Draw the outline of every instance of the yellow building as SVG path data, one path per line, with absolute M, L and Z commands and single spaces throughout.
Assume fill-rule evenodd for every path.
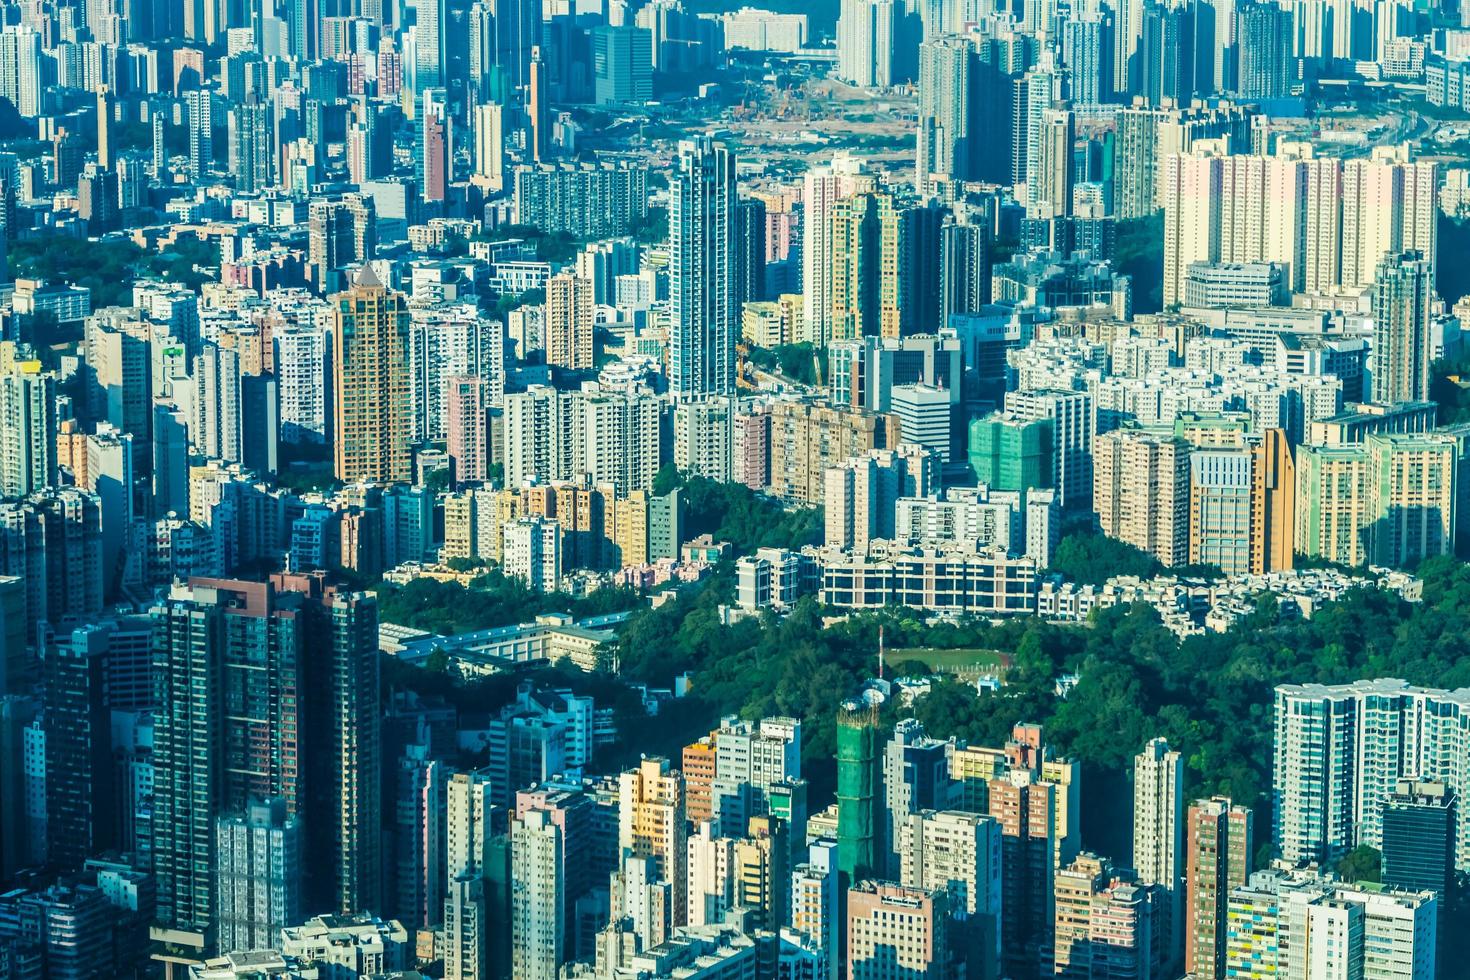
M 547 365 L 575 370 L 587 370 L 595 367 L 594 335 L 594 302 L 592 281 L 566 272 L 550 277 L 546 285 L 544 333 Z
M 412 481 L 412 415 L 408 353 L 410 316 L 405 296 L 383 286 L 369 265 L 364 265 L 353 287 L 333 297 L 334 407 L 334 475 L 342 482 L 407 483 Z
M 900 336 L 900 291 L 902 286 L 900 216 L 892 195 L 884 191 L 858 194 L 833 202 L 828 220 L 828 238 L 832 339 L 847 339 L 869 335 Z

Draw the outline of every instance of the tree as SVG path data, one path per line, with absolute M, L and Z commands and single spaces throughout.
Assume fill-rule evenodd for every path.
M 1345 881 L 1351 883 L 1365 882 L 1370 883 L 1378 883 L 1381 879 L 1381 853 L 1368 844 L 1361 844 L 1338 861 L 1337 868 L 1338 875 Z
M 1129 544 L 1105 536 L 1095 531 L 1080 531 L 1067 534 L 1059 541 L 1050 566 L 1051 570 L 1074 582 L 1097 585 L 1103 584 L 1108 578 L 1117 575 L 1133 575 L 1148 577 L 1163 572 L 1163 566 L 1152 556 Z

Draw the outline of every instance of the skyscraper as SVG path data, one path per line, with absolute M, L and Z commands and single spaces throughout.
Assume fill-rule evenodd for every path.
M 56 376 L 43 370 L 40 360 L 12 361 L 7 372 L 0 376 L 0 493 L 10 497 L 22 497 L 57 483 L 56 429 Z
M 1186 845 L 1185 971 L 1202 980 L 1214 980 L 1225 976 L 1227 905 L 1231 890 L 1246 883 L 1253 859 L 1253 818 L 1250 809 L 1232 803 L 1228 798 L 1216 797 L 1193 803 L 1188 810 Z
M 154 732 L 155 795 L 153 848 L 160 920 L 177 928 L 200 929 L 211 925 L 215 911 L 216 821 L 221 814 L 241 811 L 252 801 L 280 797 L 291 814 L 301 805 L 299 740 L 303 670 L 301 622 L 290 611 L 279 608 L 269 583 L 198 579 L 176 587 L 151 610 L 155 631 L 153 666 L 159 703 Z
M 901 293 L 908 270 L 904 269 L 900 211 L 893 196 L 885 192 L 866 192 L 835 200 L 829 212 L 827 236 L 830 309 L 830 339 L 849 339 L 867 336 L 899 337 L 901 329 Z
M 453 468 L 453 480 L 459 484 L 484 482 L 489 477 L 489 436 L 490 384 L 486 379 L 472 376 L 452 376 L 445 381 L 446 397 L 446 446 Z
M 416 150 L 416 161 L 423 200 L 427 202 L 441 202 L 445 200 L 449 185 L 452 181 L 453 145 L 447 93 L 443 88 L 424 88 L 422 94 Z M 436 7 L 440 0 L 432 0 Z
M 333 297 L 334 314 L 332 327 L 335 476 L 345 482 L 410 482 L 412 474 L 408 355 L 409 313 L 404 295 L 383 286 L 370 266 L 365 264 L 352 288 Z
M 229 164 L 237 189 L 245 193 L 256 193 L 272 186 L 271 148 L 268 105 L 254 100 L 231 108 L 228 117 Z
M 185 94 L 185 103 L 188 110 L 189 176 L 194 182 L 201 182 L 212 169 L 213 159 L 213 92 L 207 89 L 195 89 Z
M 670 238 L 670 390 L 676 396 L 731 393 L 734 389 L 735 346 L 739 330 L 739 312 L 735 294 L 736 246 L 735 236 L 736 178 L 735 159 L 728 149 L 705 136 L 681 143 L 671 189 Z
M 587 370 L 594 367 L 594 319 L 593 292 L 591 281 L 568 272 L 562 272 L 548 279 L 546 286 L 546 311 L 543 326 L 547 364 L 572 370 Z
M 113 845 L 114 812 L 118 802 L 113 776 L 110 716 L 103 694 L 108 678 L 109 631 L 100 625 L 83 626 L 49 644 L 44 658 L 45 676 L 44 701 L 47 859 L 58 868 L 79 870 L 84 860 Z
M 882 771 L 877 707 L 860 701 L 848 700 L 838 708 L 837 747 L 838 868 L 849 885 L 880 873 L 886 864 L 882 828 Z
M 625 860 L 629 857 L 650 859 L 654 874 L 671 888 L 670 920 L 679 924 L 685 921 L 687 885 L 687 831 L 683 776 L 664 758 L 643 758 L 637 767 L 621 773 L 619 777 L 619 806 L 618 843 Z
M 1184 858 L 1184 813 L 1182 757 L 1178 751 L 1171 751 L 1165 738 L 1154 738 L 1134 759 L 1133 867 L 1141 883 L 1155 885 L 1162 891 L 1161 900 L 1166 905 L 1170 941 L 1165 963 L 1174 963 L 1178 957 L 1182 930 L 1183 897 L 1181 863 Z
M 857 158 L 841 153 L 829 165 L 809 170 L 803 177 L 802 206 L 802 270 L 803 320 L 807 340 L 822 347 L 832 339 L 831 322 L 831 252 L 828 244 L 830 215 L 836 202 L 862 190 L 874 189 L 875 179 L 863 172 L 863 165 Z
M 1283 98 L 1289 95 L 1294 73 L 1295 62 L 1292 55 L 1293 15 L 1290 9 L 1266 2 L 1247 2 L 1236 5 L 1235 47 L 1237 51 L 1238 75 L 1235 88 L 1237 96 L 1242 100 Z
M 1141 430 L 1117 430 L 1098 437 L 1095 442 L 1093 504 L 1104 534 L 1126 542 L 1153 555 L 1166 566 L 1182 565 L 1188 561 L 1189 501 L 1189 447 L 1181 440 L 1157 435 Z
M 531 810 L 513 821 L 510 834 L 513 883 L 511 894 L 512 966 L 514 977 L 528 980 L 556 980 L 563 957 L 567 925 L 564 915 L 565 874 L 560 830 L 545 811 Z
M 1405 252 L 1395 256 L 1386 256 L 1377 266 L 1372 294 L 1374 332 L 1372 346 L 1373 370 L 1373 400 L 1381 405 L 1407 401 L 1426 401 L 1429 396 L 1431 350 L 1430 343 L 1430 310 L 1433 299 L 1433 266 L 1420 252 Z
M 1069 215 L 1072 211 L 1072 195 L 1075 167 L 1073 160 L 1073 145 L 1075 141 L 1075 121 L 1073 112 L 1063 104 L 1044 109 L 1041 113 L 1036 141 L 1036 162 L 1028 181 L 1028 216 L 1044 220 Z

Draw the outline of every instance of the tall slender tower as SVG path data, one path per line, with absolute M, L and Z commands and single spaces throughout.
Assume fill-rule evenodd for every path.
M 1385 404 L 1406 401 L 1427 401 L 1429 396 L 1431 350 L 1429 333 L 1430 309 L 1433 293 L 1432 265 L 1420 252 L 1413 251 L 1383 258 L 1377 267 L 1372 297 L 1374 332 L 1372 347 L 1373 368 L 1372 377 L 1374 403 Z
M 158 702 L 154 739 L 155 789 L 153 851 L 158 890 L 158 919 L 182 929 L 208 929 L 215 915 L 216 823 L 219 816 L 241 811 L 252 801 L 280 797 L 289 813 L 297 813 L 301 804 L 300 701 L 302 694 L 302 634 L 297 616 L 277 606 L 270 584 L 228 580 L 197 579 L 177 587 L 150 612 L 154 622 L 152 666 Z
M 1215 980 L 1225 975 L 1226 912 L 1231 889 L 1244 884 L 1250 873 L 1253 843 L 1253 823 L 1251 810 L 1222 797 L 1196 801 L 1189 809 L 1187 828 L 1187 850 L 1185 946 L 1185 972 L 1202 980 Z
M 671 318 L 670 370 L 671 390 L 677 396 L 733 393 L 735 386 L 735 344 L 739 327 L 735 285 L 736 267 L 735 215 L 736 202 L 736 162 L 726 147 L 706 137 L 680 143 L 670 212 Z
M 533 161 L 539 163 L 551 157 L 551 127 L 547 70 L 539 45 L 531 48 L 530 61 L 527 71 L 528 87 L 527 113 L 529 118 L 530 154 Z
M 837 743 L 838 868 L 848 886 L 880 874 L 885 865 L 880 819 L 882 767 L 878 707 L 854 698 L 845 702 L 838 708 Z
M 1134 777 L 1133 867 L 1141 883 L 1158 886 L 1166 892 L 1170 918 L 1170 937 L 1166 962 L 1173 963 L 1179 955 L 1182 932 L 1182 897 L 1180 865 L 1184 849 L 1183 771 L 1180 752 L 1170 750 L 1166 738 L 1155 738 L 1146 744 L 1142 752 L 1135 756 Z
M 363 265 L 354 287 L 334 297 L 332 346 L 334 355 L 334 429 L 335 477 L 345 482 L 407 483 L 412 477 L 411 439 L 412 415 L 408 351 L 410 318 L 405 296 L 383 286 L 369 264 Z

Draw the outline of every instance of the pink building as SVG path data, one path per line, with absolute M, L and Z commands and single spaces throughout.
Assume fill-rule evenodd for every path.
M 475 376 L 455 376 L 446 380 L 447 428 L 447 450 L 452 462 L 454 479 L 458 484 L 486 482 L 489 471 L 487 417 L 491 387 L 486 379 Z

